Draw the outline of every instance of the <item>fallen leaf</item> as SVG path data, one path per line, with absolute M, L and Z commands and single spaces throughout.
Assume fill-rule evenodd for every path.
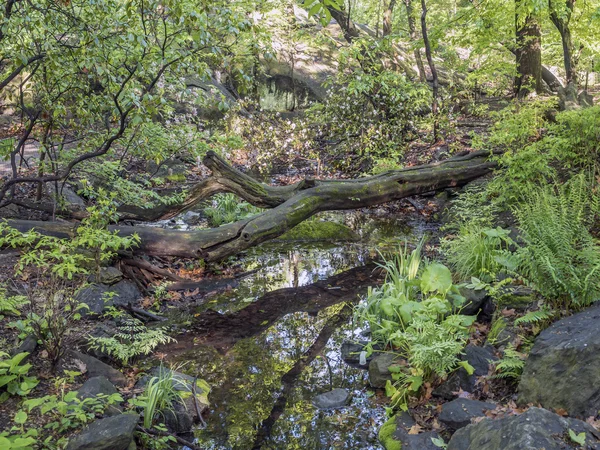
M 418 424 L 416 424 L 412 426 L 408 432 L 409 435 L 416 435 L 418 434 L 422 431 L 422 427 Z

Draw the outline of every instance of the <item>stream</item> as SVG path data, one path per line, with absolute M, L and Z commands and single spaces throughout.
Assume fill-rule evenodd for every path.
M 249 251 L 241 257 L 244 270 L 253 272 L 225 291 L 213 296 L 192 311 L 172 311 L 172 320 L 187 320 L 191 331 L 177 337 L 178 342 L 159 348 L 165 362 L 181 371 L 205 379 L 212 388 L 209 398 L 211 403 L 205 426 L 195 430 L 196 443 L 203 449 L 380 449 L 376 433 L 386 418 L 384 394 L 369 388 L 367 371 L 350 366 L 341 359 L 340 348 L 342 341 L 364 339 L 358 326 L 353 323 L 351 302 L 355 304 L 365 295 L 367 286 L 375 284 L 374 265 L 368 261 L 382 245 L 394 247 L 406 240 L 413 242 L 436 230 L 436 226 L 428 223 L 420 216 L 395 216 L 362 211 L 345 213 L 328 213 L 326 219 L 345 223 L 360 236 L 360 241 L 344 243 L 324 242 L 274 242 Z M 344 388 L 352 395 L 347 407 L 329 410 L 317 409 L 312 403 L 313 397 L 334 388 Z

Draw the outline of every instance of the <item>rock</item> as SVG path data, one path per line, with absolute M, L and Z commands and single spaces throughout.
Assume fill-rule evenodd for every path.
M 398 356 L 391 353 L 382 353 L 377 355 L 370 361 L 368 370 L 370 385 L 375 388 L 384 388 L 386 384 L 387 380 L 392 380 L 392 373 L 387 369 L 392 365 L 398 361 Z
M 545 330 L 537 337 L 526 362 L 519 386 L 519 402 L 523 404 L 534 403 L 550 409 L 564 408 L 571 416 L 585 418 L 596 415 L 600 409 L 600 305 L 596 305 L 572 316 L 558 321 Z
M 172 408 L 162 413 L 163 417 L 158 419 L 164 421 L 164 423 L 173 433 L 180 434 L 188 433 L 192 431 L 196 415 L 183 404 L 179 402 L 175 402 L 172 406 Z
M 77 210 L 81 210 L 85 209 L 86 205 L 84 201 L 70 186 L 64 185 L 61 191 L 62 195 L 66 202 L 72 206 L 75 206 Z
M 82 315 L 91 313 L 99 315 L 109 306 L 116 306 L 132 304 L 144 297 L 135 284 L 123 280 L 112 286 L 102 284 L 92 284 L 81 289 L 76 295 L 77 300 L 88 305 L 89 310 L 81 309 Z M 115 293 L 111 298 L 105 296 L 109 293 Z
M 81 387 L 78 391 L 78 397 L 81 399 L 95 397 L 99 394 L 103 394 L 110 395 L 117 393 L 115 386 L 104 376 L 97 376 L 88 379 Z
M 77 351 L 72 350 L 68 352 L 66 359 L 77 360 L 84 364 L 88 376 L 92 378 L 101 376 L 106 378 L 113 384 L 120 387 L 124 387 L 127 383 L 125 376 L 119 371 L 97 359 L 89 355 L 84 354 Z M 63 359 L 62 367 L 65 368 L 65 362 Z M 79 364 L 75 366 L 78 368 Z
M 440 450 L 432 441 L 432 439 L 441 439 L 437 432 L 424 432 L 417 434 L 409 434 L 409 432 L 416 423 L 408 413 L 402 412 L 392 417 L 380 428 L 378 436 L 379 440 L 386 450 Z
M 93 422 L 76 435 L 69 440 L 67 450 L 127 450 L 133 440 L 135 428 L 139 420 L 138 414 L 121 414 L 116 416 L 100 419 Z
M 10 355 L 13 356 L 20 353 L 26 352 L 31 355 L 36 349 L 38 344 L 36 339 L 33 335 L 29 334 L 25 338 L 18 347 L 13 348 L 10 352 Z M 26 359 L 30 357 L 28 356 Z
M 475 369 L 474 374 L 476 377 L 488 375 L 490 363 L 499 360 L 493 353 L 493 348 L 488 346 L 484 347 L 481 347 L 470 344 L 465 347 L 464 354 L 461 359 L 467 361 Z
M 460 359 L 467 362 L 476 370 L 472 375 L 468 375 L 467 371 L 461 367 L 455 371 L 439 386 L 432 392 L 433 396 L 447 400 L 455 399 L 461 390 L 470 393 L 474 392 L 476 384 L 477 377 L 488 375 L 490 360 L 494 361 L 498 359 L 493 353 L 492 349 L 488 347 L 480 347 L 472 345 L 468 345 L 465 349 L 463 354 Z
M 496 404 L 467 399 L 459 398 L 444 404 L 438 418 L 440 422 L 444 423 L 450 430 L 457 430 L 470 424 L 473 418 L 485 416 L 485 411 L 496 409 Z
M 467 315 L 478 315 L 482 312 L 486 312 L 489 308 L 488 303 L 491 303 L 491 298 L 485 289 L 481 289 L 477 290 L 468 288 L 462 285 L 459 290 L 461 295 L 467 300 L 460 309 L 460 314 Z
M 102 267 L 99 274 L 93 273 L 88 278 L 88 282 L 93 283 L 98 283 L 110 286 L 117 283 L 123 279 L 123 274 L 120 270 L 115 267 L 110 266 L 108 267 Z
M 313 399 L 313 403 L 317 408 L 322 409 L 337 408 L 345 406 L 348 402 L 350 398 L 350 394 L 346 389 L 336 388 L 331 391 L 318 395 Z
M 349 365 L 367 369 L 370 362 L 376 354 L 374 351 L 371 355 L 367 356 L 366 359 L 367 364 L 363 365 L 360 365 L 360 354 L 364 349 L 364 348 L 370 341 L 362 340 L 357 342 L 349 341 L 344 341 L 341 346 L 340 351 L 342 360 Z M 383 350 L 382 346 L 378 344 L 374 344 L 373 347 L 374 350 Z
M 452 437 L 448 444 L 447 450 L 558 450 L 577 448 L 569 437 L 569 429 L 578 434 L 582 432 L 586 432 L 586 449 L 600 449 L 600 442 L 598 432 L 588 424 L 577 419 L 565 418 L 544 409 L 532 407 L 523 414 L 495 419 L 486 418 L 478 423 L 469 425 L 457 431 Z
M 104 375 L 90 378 L 82 385 L 78 391 L 78 398 L 82 400 L 88 398 L 93 398 L 101 394 L 110 395 L 118 393 L 115 387 Z M 105 416 L 111 416 L 119 414 L 123 411 L 121 408 L 115 404 L 108 406 L 105 412 Z
M 578 104 L 585 108 L 594 106 L 594 96 L 589 93 L 585 91 L 582 91 L 578 96 Z

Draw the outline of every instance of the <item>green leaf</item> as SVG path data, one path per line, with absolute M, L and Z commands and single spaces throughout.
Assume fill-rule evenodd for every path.
M 434 292 L 445 293 L 452 287 L 452 276 L 450 270 L 445 265 L 438 263 L 432 263 L 427 266 L 421 277 L 421 290 L 425 293 Z
M 585 445 L 586 439 L 586 433 L 584 432 L 577 434 L 571 429 L 569 429 L 569 436 L 572 441 L 581 445 Z
M 458 362 L 458 365 L 465 369 L 467 373 L 470 377 L 471 374 L 472 376 L 475 371 L 474 367 L 471 365 L 470 365 L 468 361 L 462 361 Z
M 433 438 L 432 436 L 431 440 L 434 445 L 439 448 L 443 448 L 443 449 L 447 448 L 447 444 L 445 443 L 443 439 L 439 438 Z
M 24 424 L 27 420 L 28 416 L 26 412 L 22 410 L 21 410 L 16 413 L 14 418 L 14 422 L 20 425 Z

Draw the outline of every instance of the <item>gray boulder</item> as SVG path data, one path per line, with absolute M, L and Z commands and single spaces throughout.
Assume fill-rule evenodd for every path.
M 476 424 L 472 424 L 458 430 L 452 437 L 448 444 L 447 450 L 563 450 L 577 448 L 568 435 L 570 430 L 577 434 L 586 432 L 586 449 L 600 449 L 600 442 L 598 432 L 588 424 L 577 419 L 565 418 L 546 410 L 534 407 L 521 414 L 495 419 L 486 418 Z
M 130 445 L 133 440 L 135 428 L 139 420 L 138 414 L 121 414 L 116 416 L 100 419 L 93 422 L 76 435 L 69 440 L 67 450 L 126 450 Z
M 90 310 L 82 309 L 81 311 L 82 315 L 88 313 L 99 315 L 103 313 L 106 308 L 110 306 L 121 306 L 133 304 L 140 300 L 143 296 L 135 284 L 123 280 L 112 286 L 102 284 L 92 284 L 81 289 L 76 295 L 76 299 L 81 302 L 86 304 Z
M 104 376 L 97 376 L 88 379 L 81 387 L 78 391 L 78 397 L 81 399 L 96 397 L 98 394 L 102 394 L 111 395 L 117 393 L 115 386 Z
M 127 380 L 123 374 L 119 371 L 97 359 L 89 355 L 84 354 L 77 351 L 71 350 L 66 355 L 61 365 L 64 369 L 69 363 L 77 369 L 81 368 L 81 362 L 85 367 L 85 371 L 89 377 L 104 377 L 110 381 L 113 384 L 120 387 L 127 385 Z
M 346 405 L 350 399 L 350 394 L 346 389 L 336 388 L 331 391 L 318 395 L 313 399 L 313 403 L 317 408 L 322 409 L 338 408 Z
M 471 393 L 475 391 L 477 381 L 477 377 L 488 375 L 490 361 L 494 361 L 498 359 L 494 354 L 491 347 L 480 347 L 472 345 L 468 345 L 465 349 L 461 359 L 468 362 L 475 370 L 473 374 L 469 375 L 465 369 L 461 367 L 453 372 L 446 381 L 439 386 L 432 392 L 433 396 L 447 400 L 452 400 L 458 396 L 458 392 L 463 391 Z
M 600 409 L 600 304 L 555 323 L 541 333 L 537 338 L 526 362 L 519 386 L 519 403 L 524 404 L 534 403 L 550 409 L 563 408 L 573 417 L 585 418 L 596 415 Z
M 399 362 L 399 358 L 397 355 L 390 353 L 382 353 L 377 355 L 370 361 L 368 370 L 369 376 L 369 382 L 372 387 L 377 388 L 384 388 L 388 380 L 392 381 L 392 374 L 389 370 L 389 367 Z
M 492 410 L 496 408 L 495 404 L 474 400 L 459 398 L 444 404 L 438 418 L 440 422 L 446 425 L 450 430 L 457 430 L 470 424 L 473 418 L 485 416 L 485 411 Z
M 407 412 L 403 412 L 397 414 L 390 419 L 380 428 L 378 436 L 380 442 L 386 450 L 395 450 L 399 449 L 406 450 L 439 450 L 439 447 L 434 444 L 432 439 L 441 439 L 438 433 L 433 431 L 427 432 L 422 432 L 418 434 L 409 434 L 410 430 L 416 423 L 412 417 Z

